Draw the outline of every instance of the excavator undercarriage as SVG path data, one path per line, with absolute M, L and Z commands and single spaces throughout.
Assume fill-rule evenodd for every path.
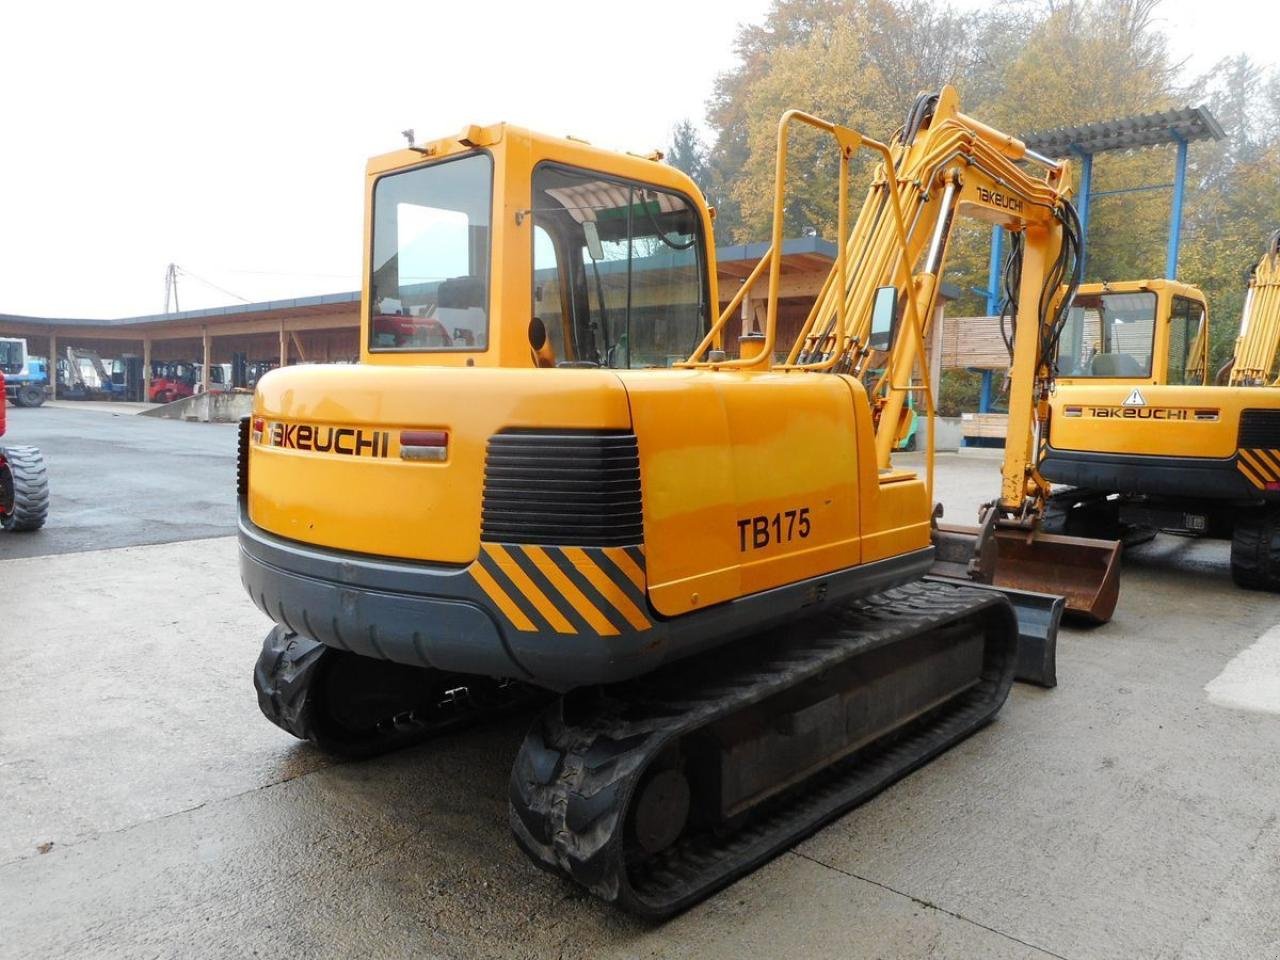
M 789 627 L 775 629 L 725 653 L 708 654 L 613 688 L 584 688 L 558 700 L 535 721 L 516 759 L 511 778 L 511 821 L 517 840 L 537 863 L 642 916 L 665 917 L 707 896 L 917 768 L 990 721 L 1004 702 L 1013 678 L 1016 628 L 1011 609 L 998 594 L 939 582 L 920 582 L 850 604 Z

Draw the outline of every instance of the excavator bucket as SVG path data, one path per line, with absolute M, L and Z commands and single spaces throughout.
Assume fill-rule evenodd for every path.
M 982 527 L 936 523 L 933 534 L 935 557 L 932 575 L 969 580 L 1032 595 L 1054 595 L 1064 598 L 1067 617 L 1099 625 L 1111 619 L 1118 598 L 1120 541 L 1090 539 L 997 527 L 992 513 Z
M 1106 623 L 1111 620 L 1119 595 L 1119 560 L 1121 545 L 1119 541 L 1090 539 L 1012 529 L 997 529 L 995 536 L 997 554 L 993 582 L 996 586 L 1065 597 L 1067 616 L 1094 624 Z

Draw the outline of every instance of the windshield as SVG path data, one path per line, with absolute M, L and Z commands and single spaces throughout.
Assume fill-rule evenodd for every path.
M 687 358 L 707 330 L 708 311 L 700 219 L 693 204 L 681 195 L 642 183 L 552 164 L 541 164 L 533 177 L 534 253 L 533 314 L 546 330 L 554 362 L 625 368 L 664 367 Z
M 0 370 L 7 374 L 18 374 L 22 372 L 25 356 L 25 342 L 18 340 L 0 340 Z
M 370 336 L 370 350 L 483 350 L 487 347 L 490 215 L 493 165 L 489 155 L 480 153 L 382 177 L 374 187 Z
M 1064 377 L 1130 378 L 1151 376 L 1153 344 L 1157 298 L 1155 292 L 1142 291 L 1131 293 L 1077 294 L 1059 339 L 1058 375 Z

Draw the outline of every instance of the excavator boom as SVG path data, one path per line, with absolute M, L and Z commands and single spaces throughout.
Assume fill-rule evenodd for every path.
M 889 471 L 909 395 L 922 396 L 929 416 L 934 416 L 934 389 L 924 360 L 950 240 L 957 221 L 963 217 L 998 225 L 1015 233 L 1006 278 L 1012 327 L 1009 414 L 1000 496 L 991 507 L 996 523 L 977 527 L 939 525 L 935 543 L 944 556 L 939 570 L 1020 591 L 1065 597 L 1067 612 L 1093 623 L 1107 622 L 1117 602 L 1119 543 L 1041 534 L 1037 529 L 1051 488 L 1040 472 L 1057 344 L 1078 279 L 1080 226 L 1069 200 L 1069 165 L 1036 155 L 1019 141 L 961 113 L 950 87 L 938 95 L 921 97 L 912 108 L 900 138 L 890 146 L 794 110 L 783 116 L 779 130 L 773 237 L 769 250 L 686 365 L 696 367 L 846 373 L 863 378 L 878 368 L 871 390 L 875 405 L 877 461 L 881 471 Z M 833 135 L 841 150 L 838 259 L 783 362 L 772 361 L 777 338 L 782 211 L 789 127 L 799 122 Z M 710 354 L 746 291 L 767 271 L 769 295 L 763 340 L 751 354 L 728 362 Z M 880 157 L 879 169 L 851 231 L 846 234 L 846 183 L 851 155 L 858 149 L 868 149 Z M 933 493 L 934 451 L 931 430 L 926 469 L 928 490 Z M 995 538 L 997 549 L 988 551 L 977 541 Z
M 1229 386 L 1278 385 L 1275 375 L 1277 352 L 1280 347 L 1280 229 L 1269 236 L 1265 253 L 1251 271 L 1239 331 L 1232 359 Z

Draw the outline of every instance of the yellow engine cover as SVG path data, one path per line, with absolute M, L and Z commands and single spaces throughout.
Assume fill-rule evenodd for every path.
M 1280 409 L 1280 392 L 1248 388 L 1132 384 L 1084 385 L 1078 383 L 1059 387 L 1051 401 L 1050 445 L 1057 450 L 1156 456 L 1218 458 L 1230 457 L 1236 453 L 1241 411 L 1248 409 Z
M 470 565 L 481 553 L 487 445 L 495 434 L 513 431 L 602 430 L 634 433 L 639 455 L 646 593 L 655 610 L 668 617 L 928 546 L 928 504 L 922 483 L 910 472 L 877 477 L 869 406 L 862 386 L 850 377 L 696 370 L 498 369 L 424 367 L 310 366 L 282 369 L 265 376 L 258 386 L 250 437 L 248 508 L 251 521 L 268 532 L 302 543 L 360 554 L 441 564 Z M 404 432 L 441 438 L 437 459 L 401 456 Z M 547 507 L 529 502 L 530 517 Z

